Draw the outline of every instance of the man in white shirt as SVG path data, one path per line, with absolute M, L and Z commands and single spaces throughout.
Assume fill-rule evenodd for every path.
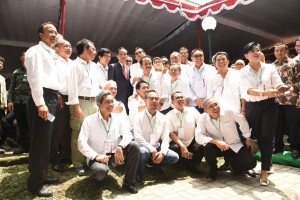
M 295 42 L 295 49 L 298 55 L 296 56 L 292 59 L 294 62 L 298 60 L 300 60 L 300 36 L 298 37 L 297 38 Z
M 205 113 L 200 117 L 198 121 L 195 135 L 196 142 L 200 144 L 204 145 L 204 153 L 205 159 L 209 166 L 209 173 L 207 179 L 211 181 L 216 180 L 217 176 L 217 157 L 223 156 L 229 160 L 230 164 L 233 174 L 239 175 L 244 172 L 248 170 L 253 169 L 256 165 L 256 161 L 249 151 L 253 149 L 250 136 L 251 134 L 248 123 L 244 117 L 240 114 L 234 112 L 230 110 L 227 110 L 222 113 L 220 111 L 220 107 L 217 101 L 213 98 L 208 98 L 203 101 L 203 106 Z M 243 145 L 241 141 L 238 133 L 236 127 L 236 123 L 238 123 L 243 134 L 243 136 L 246 140 L 246 146 Z
M 200 113 L 196 109 L 192 107 L 188 107 L 184 106 L 184 94 L 178 91 L 173 93 L 171 97 L 174 109 L 168 112 L 166 116 L 170 134 L 169 135 L 172 141 L 170 144 L 170 149 L 174 150 L 187 165 L 188 168 L 192 173 L 201 174 L 199 166 L 204 154 L 203 150 L 203 146 L 199 145 L 195 140 L 195 130 L 197 121 L 200 117 Z
M 171 150 L 169 150 L 169 131 L 166 119 L 164 115 L 158 112 L 159 100 L 159 96 L 157 92 L 153 90 L 149 90 L 145 97 L 146 101 L 147 109 L 139 113 L 134 129 L 134 133 L 136 141 L 140 144 L 140 161 L 138 171 L 138 175 L 137 180 L 139 181 L 143 180 L 145 162 L 147 162 L 151 156 L 152 163 L 155 169 L 159 170 L 163 167 L 165 167 L 176 163 L 179 159 L 178 154 Z
M 129 112 L 129 117 L 131 126 L 133 129 L 136 120 L 136 116 L 141 112 L 145 110 L 146 108 L 145 96 L 149 89 L 149 85 L 147 82 L 143 81 L 139 81 L 136 85 L 136 90 L 137 94 L 135 96 L 135 94 L 130 97 L 128 102 Z
M 59 98 L 59 105 L 56 114 L 56 119 L 54 122 L 51 145 L 51 158 L 54 170 L 58 172 L 64 172 L 64 166 L 60 163 L 63 156 L 67 158 L 70 156 L 71 147 L 70 146 L 71 135 L 70 120 L 70 113 L 69 106 L 64 103 L 68 101 L 68 79 L 71 69 L 72 65 L 72 61 L 73 60 L 69 59 L 72 53 L 72 47 L 70 43 L 64 39 L 60 39 L 55 45 L 54 48 L 57 53 L 56 63 L 59 69 L 60 86 L 58 100 Z
M 25 65 L 27 72 L 28 81 L 31 89 L 31 96 L 28 101 L 28 117 L 29 133 L 31 141 L 30 141 L 29 164 L 28 162 L 29 176 L 27 182 L 28 190 L 39 196 L 48 197 L 52 196 L 52 191 L 43 184 L 57 183 L 60 179 L 47 176 L 49 159 L 50 153 L 51 139 L 53 127 L 53 121 L 51 120 L 51 116 L 55 116 L 58 103 L 57 93 L 60 87 L 60 82 L 58 70 L 54 58 L 55 56 L 55 52 L 52 48 L 57 41 L 57 31 L 55 27 L 50 21 L 41 25 L 38 31 L 40 40 L 39 44 L 32 47 L 25 53 Z
M 205 112 L 204 111 L 202 107 L 202 102 L 207 95 L 207 84 L 209 80 L 210 79 L 217 73 L 216 69 L 212 66 L 204 63 L 204 54 L 202 49 L 196 48 L 198 49 L 194 49 L 191 53 L 193 63 L 194 62 L 195 66 L 188 72 L 190 89 L 192 96 L 191 100 L 189 102 L 189 106 L 195 106 L 196 109 L 201 113 Z
M 92 176 L 100 186 L 104 183 L 103 179 L 108 175 L 109 165 L 115 166 L 126 164 L 126 172 L 123 186 L 131 193 L 139 193 L 135 185 L 136 181 L 136 175 L 139 163 L 140 154 L 138 142 L 132 141 L 133 137 L 127 124 L 122 122 L 116 114 L 112 113 L 114 98 L 109 91 L 101 91 L 97 97 L 97 105 L 100 111 L 89 116 L 84 120 L 78 140 L 78 149 L 83 155 L 87 157 L 87 163 L 92 172 Z
M 131 65 L 130 67 L 130 71 L 131 77 L 130 81 L 133 87 L 135 88 L 135 84 L 140 81 L 140 75 L 142 74 L 142 70 L 140 66 L 140 59 L 145 56 L 146 56 L 146 55 L 145 51 L 141 48 L 140 47 L 136 47 L 135 50 L 135 58 L 137 62 Z
M 74 61 L 71 70 L 69 78 L 69 85 L 68 90 L 69 94 L 68 99 L 68 104 L 72 106 L 70 106 L 70 114 L 71 116 L 70 125 L 72 129 L 71 143 L 72 161 L 75 171 L 79 175 L 84 175 L 83 161 L 84 163 L 84 156 L 78 151 L 77 144 L 80 129 L 84 119 L 88 116 L 97 112 L 96 100 L 96 96 L 100 91 L 98 79 L 101 75 L 97 69 L 99 67 L 92 61 L 95 57 L 96 51 L 94 44 L 89 40 L 83 39 L 78 42 L 76 46 L 78 57 Z
M 171 110 L 173 109 L 171 103 L 171 96 L 174 92 L 178 91 L 182 92 L 184 97 L 185 97 L 184 101 L 184 105 L 187 106 L 189 99 L 191 96 L 191 94 L 189 86 L 188 81 L 187 81 L 181 77 L 181 66 L 178 64 L 172 64 L 169 70 L 169 74 L 163 76 L 162 87 L 162 92 L 163 90 L 166 96 L 166 99 L 160 111 L 164 114 L 166 114 Z
M 111 59 L 111 51 L 109 49 L 105 48 L 101 48 L 97 53 L 96 57 L 98 60 L 97 64 L 98 66 L 97 70 L 98 69 L 100 76 L 96 78 L 98 78 L 99 85 L 100 84 L 102 86 L 104 82 L 108 80 L 108 65 Z

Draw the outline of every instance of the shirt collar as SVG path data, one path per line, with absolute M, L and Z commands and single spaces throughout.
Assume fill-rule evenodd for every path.
M 108 66 L 103 66 L 98 60 L 97 65 L 99 66 L 103 69 L 107 71 L 108 71 Z
M 98 111 L 98 115 L 99 119 L 105 121 L 106 123 L 106 121 L 103 117 L 99 109 Z M 110 121 L 112 117 L 112 116 L 110 113 L 109 120 Z
M 76 60 L 80 63 L 84 65 L 88 65 L 91 61 L 89 63 L 79 57 L 77 57 Z
M 56 54 L 54 49 L 53 49 L 47 45 L 47 44 L 42 41 L 40 41 L 39 44 L 41 46 L 46 50 L 54 57 L 55 53 Z

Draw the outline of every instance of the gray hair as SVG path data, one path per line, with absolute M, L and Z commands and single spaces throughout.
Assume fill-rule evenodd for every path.
M 111 92 L 107 90 L 102 90 L 96 97 L 96 102 L 101 104 L 106 96 L 111 95 Z
M 115 84 L 117 87 L 117 83 L 116 82 L 112 80 L 107 80 L 109 81 L 105 81 L 102 85 L 103 90 L 105 88 L 110 84 Z
M 207 105 L 209 100 L 216 100 L 218 102 L 216 99 L 211 97 L 212 98 L 205 98 L 202 103 L 202 107 L 204 110 L 207 109 Z

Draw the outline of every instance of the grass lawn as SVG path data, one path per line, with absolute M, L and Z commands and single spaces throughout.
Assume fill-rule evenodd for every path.
M 88 170 L 85 176 L 77 176 L 72 167 L 69 167 L 67 171 L 63 173 L 60 173 L 53 171 L 49 164 L 49 175 L 52 176 L 60 177 L 60 183 L 56 185 L 51 185 L 50 187 L 54 193 L 52 199 L 100 199 L 103 197 L 114 198 L 117 194 L 129 193 L 125 190 L 122 187 L 123 180 L 125 171 L 125 167 L 119 166 L 115 168 L 111 167 L 110 169 L 109 175 L 105 180 L 105 184 L 100 189 L 90 177 L 90 173 Z M 46 199 L 37 197 L 28 192 L 26 186 L 26 182 L 28 174 L 27 164 L 23 164 L 19 165 L 5 166 L 0 167 L 0 200 L 9 199 Z M 144 179 L 145 179 L 144 183 L 139 185 L 139 190 L 147 186 L 164 182 L 171 183 L 177 179 L 187 179 L 191 177 L 197 177 L 184 169 L 183 170 L 180 164 L 179 164 L 163 169 L 163 172 L 156 172 L 154 169 L 146 167 L 145 175 Z M 201 167 L 205 172 L 206 164 L 202 162 Z

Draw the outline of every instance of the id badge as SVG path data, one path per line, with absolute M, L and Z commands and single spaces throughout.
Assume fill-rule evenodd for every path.
M 92 88 L 92 79 L 91 78 L 87 78 L 86 81 L 86 85 L 85 83 L 86 88 Z
M 112 152 L 113 146 L 113 141 L 109 140 L 106 140 L 105 143 L 105 153 L 114 153 Z
M 178 131 L 178 138 L 184 138 L 184 129 L 183 128 L 179 128 Z
M 152 132 L 150 135 L 150 144 L 153 145 L 155 144 L 155 136 Z

